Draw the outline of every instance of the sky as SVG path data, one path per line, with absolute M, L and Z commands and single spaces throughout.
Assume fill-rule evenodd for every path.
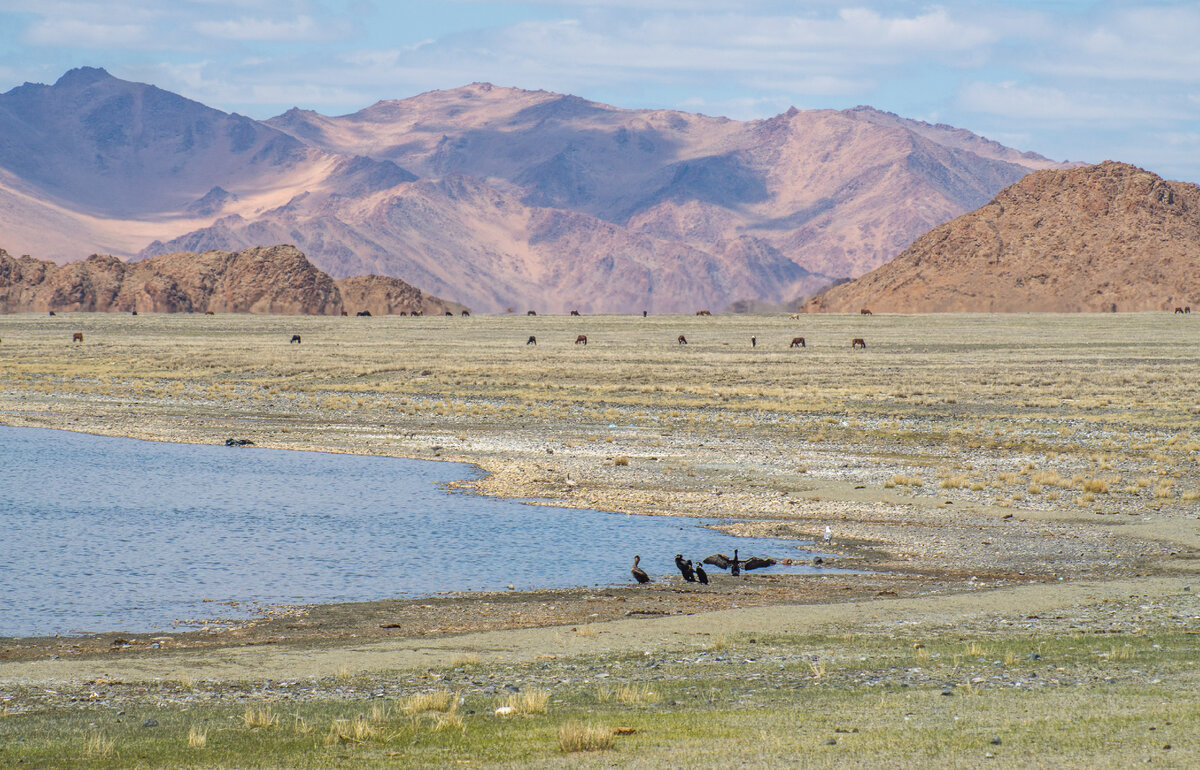
M 879 0 L 857 2 L 761 0 L 397 0 L 169 0 L 0 0 L 0 92 L 27 82 L 51 83 L 73 66 L 102 66 L 117 77 L 153 84 L 220 109 L 264 119 L 296 106 L 338 116 L 380 101 L 476 82 L 567 93 L 625 108 L 669 108 L 742 119 L 764 118 L 789 109 L 873 107 L 911 118 L 962 127 L 1002 143 L 1060 160 L 1130 162 L 1171 179 L 1200 182 L 1200 1 L 954 0 L 937 3 Z

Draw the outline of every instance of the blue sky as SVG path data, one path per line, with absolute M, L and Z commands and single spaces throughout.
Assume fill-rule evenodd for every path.
M 27 81 L 50 83 L 72 66 L 103 66 L 118 77 L 152 83 L 221 109 L 265 119 L 296 105 L 329 114 L 349 113 L 377 101 L 478 81 L 568 93 L 623 107 L 672 108 L 743 119 L 766 117 L 793 107 L 843 108 L 866 104 L 908 117 L 962 127 L 1009 145 L 1061 160 L 1125 160 L 1173 179 L 1200 182 L 1200 3 L 1063 0 L 795 2 L 767 0 L 561 0 L 555 2 L 320 0 L 106 0 L 0 0 L 0 92 Z

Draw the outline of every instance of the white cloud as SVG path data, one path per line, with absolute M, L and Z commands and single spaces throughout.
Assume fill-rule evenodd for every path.
M 194 28 L 198 33 L 211 38 L 243 41 L 314 42 L 331 40 L 343 37 L 348 33 L 348 25 L 341 23 L 318 23 L 312 16 L 302 15 L 294 18 L 280 19 L 240 17 L 235 19 L 196 22 Z
M 146 44 L 151 38 L 150 32 L 145 26 L 138 24 L 109 24 L 97 23 L 74 18 L 59 18 L 55 19 L 42 19 L 36 22 L 26 31 L 25 40 L 31 44 L 41 46 L 57 46 L 92 49 L 109 49 L 115 46 L 139 47 Z

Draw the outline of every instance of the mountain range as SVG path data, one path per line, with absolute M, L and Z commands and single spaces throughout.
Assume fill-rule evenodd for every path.
M 133 260 L 179 252 L 236 251 L 273 244 L 293 244 L 334 279 L 369 273 L 395 277 L 484 313 L 532 307 L 551 312 L 679 312 L 749 303 L 790 304 L 839 279 L 857 276 L 883 265 L 929 229 L 981 205 L 1031 171 L 1071 166 L 1002 146 L 961 129 L 909 120 L 872 109 L 789 111 L 766 120 L 741 121 L 668 110 L 625 110 L 566 95 L 476 84 L 373 105 L 353 114 L 332 117 L 296 108 L 264 122 L 220 111 L 152 86 L 120 80 L 100 69 L 80 67 L 50 85 L 26 84 L 0 95 L 0 246 L 62 262 L 100 251 Z

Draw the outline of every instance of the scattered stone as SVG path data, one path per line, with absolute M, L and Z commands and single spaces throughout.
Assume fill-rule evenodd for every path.
M 143 723 L 143 728 L 151 728 L 158 727 L 159 725 L 158 721 L 152 718 L 147 718 Z

